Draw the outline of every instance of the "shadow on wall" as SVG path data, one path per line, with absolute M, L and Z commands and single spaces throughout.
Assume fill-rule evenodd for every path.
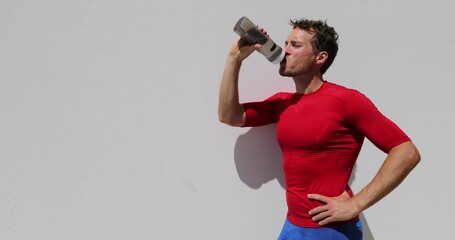
M 267 126 L 251 128 L 248 132 L 238 137 L 235 147 L 234 159 L 239 178 L 249 187 L 253 189 L 258 189 L 264 184 L 270 181 L 277 179 L 283 189 L 285 188 L 285 183 L 282 165 L 283 160 L 281 150 L 276 140 L 275 131 L 276 133 L 276 125 L 267 125 Z M 363 213 L 360 216 L 363 226 L 363 240 L 375 240 Z M 355 178 L 356 167 L 355 165 L 349 184 L 351 185 Z
M 360 216 L 361 221 L 363 226 L 363 240 L 374 240 L 374 238 L 372 234 L 371 230 L 367 222 L 363 213 Z
M 277 179 L 283 189 L 285 188 L 285 183 L 282 165 L 282 156 L 281 151 L 275 137 L 276 125 L 267 125 L 267 126 L 251 128 L 248 132 L 242 135 L 237 139 L 234 156 L 236 168 L 241 181 L 251 188 L 254 189 L 259 189 L 264 184 L 275 179 Z
M 371 230 L 367 221 L 363 213 L 362 214 L 361 212 L 360 217 L 362 223 L 363 231 L 363 240 L 374 240 Z M 354 181 L 355 181 L 355 176 L 357 169 L 357 164 L 355 164 L 349 181 L 349 186 L 352 186 Z

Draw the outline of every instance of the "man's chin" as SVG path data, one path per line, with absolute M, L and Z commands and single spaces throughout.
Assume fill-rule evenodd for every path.
M 285 69 L 285 67 L 281 66 L 280 66 L 279 70 L 279 74 L 282 76 L 287 76 Z
M 292 77 L 293 75 L 291 73 L 287 72 L 283 69 L 280 69 L 279 72 L 280 75 L 284 77 Z

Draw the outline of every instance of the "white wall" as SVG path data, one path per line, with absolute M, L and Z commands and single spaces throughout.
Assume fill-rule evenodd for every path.
M 0 239 L 276 239 L 284 220 L 286 210 L 280 161 L 281 157 L 273 136 L 274 126 L 251 129 L 236 129 L 220 124 L 217 119 L 218 87 L 228 49 L 236 36 L 232 29 L 238 18 L 245 15 L 266 28 L 276 42 L 282 43 L 290 30 L 288 19 L 303 17 L 325 19 L 340 33 L 340 53 L 325 79 L 363 91 L 388 116 L 400 125 L 412 137 L 422 154 L 422 162 L 397 190 L 363 214 L 367 239 L 448 239 L 451 234 L 455 176 L 452 172 L 454 165 L 454 83 L 452 74 L 455 30 L 452 2 L 446 1 L 285 1 L 161 1 L 155 0 L 41 1 L 1 0 L 0 9 Z M 277 68 L 256 53 L 244 63 L 241 75 L 241 93 L 243 101 L 263 99 L 276 91 L 293 90 L 292 82 L 277 75 Z M 352 185 L 357 192 L 374 176 L 385 155 L 366 143 L 358 162 Z

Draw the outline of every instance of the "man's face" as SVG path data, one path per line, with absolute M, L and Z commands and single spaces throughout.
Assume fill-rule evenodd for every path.
M 294 28 L 290 33 L 285 44 L 285 51 L 286 55 L 285 60 L 280 65 L 279 73 L 283 76 L 293 77 L 296 76 L 304 75 L 314 70 L 317 55 L 314 51 L 311 43 L 313 34 L 307 32 L 298 28 Z

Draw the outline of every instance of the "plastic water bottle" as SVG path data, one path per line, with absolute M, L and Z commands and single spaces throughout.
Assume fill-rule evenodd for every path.
M 252 45 L 258 43 L 262 45 L 262 49 L 257 50 L 262 54 L 271 62 L 274 64 L 280 63 L 284 59 L 285 54 L 281 47 L 276 44 L 273 40 L 261 32 L 253 22 L 244 16 L 238 20 L 234 27 L 234 31 L 240 36 L 245 39 L 247 43 Z

